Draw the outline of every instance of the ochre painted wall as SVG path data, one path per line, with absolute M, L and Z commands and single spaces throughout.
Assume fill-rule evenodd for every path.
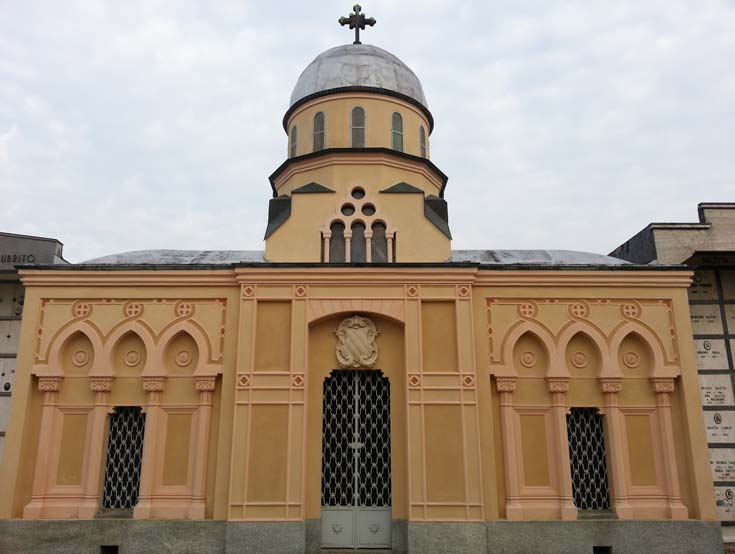
M 475 268 L 396 268 L 243 268 L 214 271 L 26 271 L 24 277 L 28 286 L 11 420 L 0 477 L 12 486 L 0 498 L 0 517 L 91 518 L 99 505 L 85 505 L 86 492 L 98 495 L 109 409 L 121 405 L 145 406 L 155 447 L 146 450 L 138 518 L 186 517 L 243 520 L 295 520 L 320 517 L 322 380 L 336 367 L 334 330 L 342 319 L 359 313 L 377 323 L 380 354 L 375 367 L 391 380 L 393 518 L 421 521 L 576 518 L 570 496 L 565 420 L 569 407 L 595 407 L 603 412 L 613 507 L 621 518 L 714 518 L 712 481 L 707 461 L 697 454 L 706 447 L 686 294 L 689 275 L 678 271 L 479 271 Z
M 429 123 L 424 113 L 408 102 L 384 95 L 365 93 L 344 93 L 318 98 L 306 103 L 291 114 L 287 124 L 289 134 L 294 125 L 298 127 L 296 156 L 313 152 L 313 121 L 316 113 L 321 112 L 325 114 L 326 148 L 343 148 L 352 147 L 351 114 L 354 107 L 363 107 L 366 116 L 365 135 L 365 147 L 381 147 L 392 148 L 392 113 L 397 112 L 403 116 L 403 136 L 404 152 L 417 156 L 421 154 L 419 143 L 419 127 L 423 126 L 426 134 L 427 158 L 429 154 Z

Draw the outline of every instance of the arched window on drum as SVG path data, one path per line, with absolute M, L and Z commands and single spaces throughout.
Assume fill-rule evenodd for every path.
M 364 148 L 366 144 L 365 136 L 366 118 L 365 110 L 361 107 L 356 107 L 352 109 L 351 120 L 352 142 L 352 148 Z

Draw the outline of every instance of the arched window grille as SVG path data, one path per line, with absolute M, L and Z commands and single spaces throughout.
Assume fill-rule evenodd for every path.
M 395 111 L 392 115 L 392 149 L 403 152 L 403 120 L 401 114 Z
M 423 126 L 420 126 L 419 131 L 419 137 L 420 153 L 421 157 L 427 158 L 426 135 L 425 130 Z
M 291 129 L 290 136 L 289 157 L 295 157 L 297 152 L 297 128 L 294 124 Z
M 371 255 L 371 261 L 374 263 L 386 263 L 388 260 L 388 254 L 386 232 L 386 227 L 384 223 L 380 222 L 375 222 L 372 226 Z
M 365 128 L 366 118 L 364 109 L 360 107 L 356 107 L 352 109 L 351 119 L 352 141 L 352 148 L 362 148 L 366 146 L 365 137 Z
M 345 239 L 344 235 L 345 227 L 343 223 L 339 222 L 335 222 L 330 226 L 331 236 L 329 247 L 329 261 L 333 263 L 340 263 L 345 262 Z
M 321 261 L 327 263 L 396 263 L 396 230 L 389 225 L 380 213 L 380 206 L 375 203 L 361 186 L 354 186 L 350 192 L 350 197 L 340 200 L 336 207 L 336 213 L 331 219 L 329 224 L 321 229 Z
M 366 262 L 366 248 L 365 225 L 360 222 L 354 222 L 351 227 L 352 234 L 351 238 L 350 255 L 350 262 L 361 263 Z
M 319 112 L 314 116 L 313 127 L 313 149 L 315 152 L 321 150 L 325 148 L 325 116 L 323 112 Z

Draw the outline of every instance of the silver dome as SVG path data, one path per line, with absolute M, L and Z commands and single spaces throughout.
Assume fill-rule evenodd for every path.
M 344 87 L 367 87 L 383 89 L 399 93 L 409 97 L 428 108 L 421 83 L 413 71 L 394 55 L 378 47 L 362 44 L 358 45 L 350 44 L 332 48 L 322 53 L 307 66 L 300 76 L 293 90 L 290 101 L 290 107 L 301 99 L 316 93 Z

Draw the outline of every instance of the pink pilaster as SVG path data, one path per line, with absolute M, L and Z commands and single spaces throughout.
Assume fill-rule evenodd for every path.
M 41 421 L 38 439 L 38 445 L 31 500 L 23 509 L 23 519 L 37 519 L 43 517 L 44 500 L 50 485 L 51 473 L 50 461 L 52 452 L 54 420 L 56 416 L 56 402 L 58 393 L 61 387 L 61 378 L 55 377 L 38 377 L 38 390 L 44 393 L 42 408 Z
M 569 381 L 565 378 L 549 378 L 548 383 L 548 388 L 552 398 L 552 412 L 554 434 L 552 450 L 558 462 L 557 467 L 557 477 L 559 485 L 561 520 L 577 520 L 577 509 L 573 501 L 573 497 L 567 428 L 567 406 L 566 395 L 569 390 Z
M 618 393 L 622 390 L 622 379 L 618 378 L 600 379 L 601 387 L 605 401 L 607 430 L 609 441 L 608 445 L 609 451 L 608 457 L 611 463 L 613 503 L 613 508 L 619 519 L 633 519 L 633 509 L 629 500 L 625 464 L 625 444 L 626 438 L 619 403 Z
M 141 475 L 138 502 L 133 511 L 134 519 L 149 519 L 151 515 L 153 489 L 155 477 L 155 463 L 157 458 L 158 440 L 162 416 L 160 402 L 164 384 L 164 377 L 144 378 L 143 387 L 147 394 L 147 403 L 145 409 L 146 416 L 144 436 L 144 442 L 141 466 Z
M 211 415 L 212 407 L 212 396 L 215 389 L 216 380 L 215 376 L 197 377 L 195 383 L 196 389 L 199 393 L 199 405 L 196 418 L 196 431 L 194 443 L 194 460 L 192 494 L 192 501 L 187 514 L 188 519 L 203 519 L 205 515 L 206 487 L 206 478 Z
M 496 378 L 496 387 L 500 397 L 500 408 L 506 484 L 506 520 L 523 520 L 523 509 L 520 500 L 520 488 L 521 478 L 519 473 L 518 446 L 520 442 L 516 427 L 514 410 L 512 400 L 512 395 L 516 388 L 516 378 Z
M 688 511 L 681 500 L 673 427 L 670 396 L 675 391 L 675 381 L 671 378 L 653 378 L 651 381 L 656 394 L 659 428 L 664 453 L 663 460 L 665 470 L 669 517 L 676 520 L 688 519 Z
M 104 438 L 106 430 L 107 417 L 109 412 L 108 399 L 112 387 L 113 377 L 95 377 L 90 380 L 90 389 L 95 392 L 95 403 L 91 413 L 89 440 L 88 446 L 85 452 L 83 466 L 84 470 L 82 483 L 83 493 L 83 498 L 79 508 L 79 519 L 93 519 L 99 508 L 100 504 L 99 500 L 101 475 L 104 450 Z

